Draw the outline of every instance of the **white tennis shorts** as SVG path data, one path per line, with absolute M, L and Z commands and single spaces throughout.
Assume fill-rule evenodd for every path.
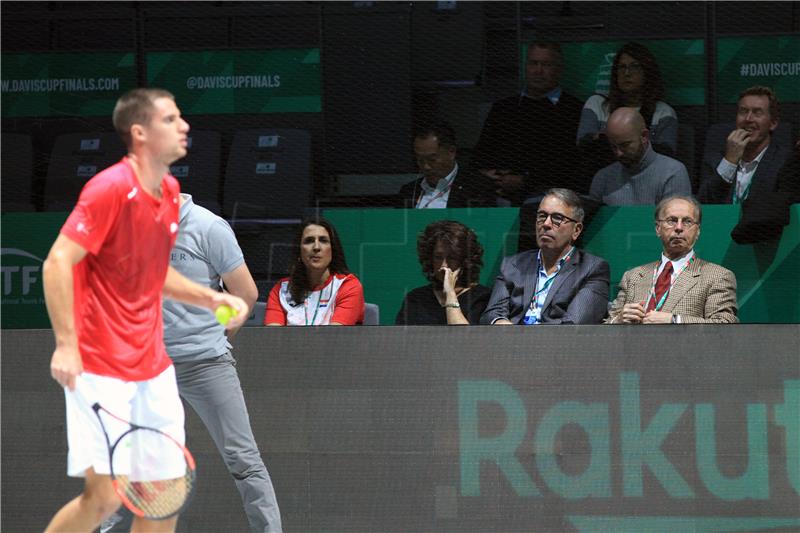
M 134 382 L 83 372 L 77 379 L 74 392 L 65 387 L 68 448 L 68 476 L 83 477 L 90 466 L 98 474 L 110 475 L 109 458 L 109 446 L 93 407 L 95 402 L 118 417 L 138 425 L 156 428 L 171 436 L 181 444 L 185 442 L 183 406 L 178 391 L 174 367 L 170 366 L 159 375 L 149 380 Z M 136 455 L 126 456 L 115 451 L 114 474 L 129 474 L 138 478 L 135 472 L 130 471 L 130 465 L 145 465 L 142 456 L 155 456 L 160 467 L 169 472 L 182 473 L 185 469 L 181 453 L 166 454 L 163 449 L 147 449 L 148 444 L 138 446 L 138 441 L 133 441 Z M 130 426 L 112 417 L 100 409 L 100 415 L 112 445 Z M 158 439 L 144 438 L 147 442 L 152 441 L 158 446 Z M 151 437 L 153 432 L 137 431 L 133 434 L 148 433 Z

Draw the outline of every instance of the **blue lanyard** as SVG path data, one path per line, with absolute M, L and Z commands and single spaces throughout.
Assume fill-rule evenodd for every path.
M 568 253 L 563 258 L 559 260 L 556 271 L 552 277 L 548 278 L 540 289 L 534 291 L 528 310 L 523 320 L 524 324 L 531 325 L 539 322 L 539 317 L 536 316 L 536 306 L 539 295 L 549 290 L 550 287 L 560 272 L 563 266 L 570 258 L 574 250 L 573 246 Z M 540 257 L 536 260 L 539 265 L 539 269 L 537 269 L 537 285 L 538 287 L 539 272 L 543 267 Z
M 738 204 L 742 202 L 747 199 L 751 187 L 753 183 L 752 176 L 751 180 L 748 184 L 744 191 L 743 191 L 741 196 L 737 195 L 737 186 L 738 180 L 733 184 L 732 191 L 732 204 Z

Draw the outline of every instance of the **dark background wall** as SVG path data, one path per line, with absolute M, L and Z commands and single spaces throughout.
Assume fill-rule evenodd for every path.
M 287 532 L 358 532 L 685 531 L 797 531 L 800 526 L 799 458 L 800 360 L 796 355 L 800 326 L 571 326 L 536 328 L 450 327 L 244 328 L 236 338 L 235 354 L 254 432 L 272 477 Z M 17 533 L 41 531 L 54 512 L 81 489 L 81 481 L 66 477 L 64 395 L 49 375 L 48 364 L 54 341 L 51 330 L 5 330 L 2 336 L 2 530 Z M 198 533 L 247 530 L 238 494 L 201 422 L 192 414 L 187 419 L 188 445 L 198 461 L 198 488 L 195 500 L 180 521 L 178 531 Z M 538 497 L 519 489 L 526 478 L 539 489 Z M 641 494 L 623 484 L 623 479 L 641 479 Z M 670 477 L 682 478 L 688 488 L 680 495 Z M 607 522 L 578 529 L 579 518 Z M 497 467 L 501 456 L 509 470 Z
M 460 158 L 467 160 L 490 102 L 519 90 L 519 43 L 538 37 L 565 41 L 670 38 L 706 38 L 708 58 L 714 55 L 714 37 L 735 35 L 786 34 L 800 32 L 800 3 L 792 2 L 250 2 L 2 2 L 2 51 L 9 52 L 136 50 L 140 81 L 145 79 L 144 52 L 159 50 L 250 49 L 297 47 L 320 47 L 322 56 L 323 112 L 282 114 L 190 117 L 194 129 L 216 129 L 222 133 L 223 154 L 227 153 L 234 130 L 269 126 L 306 129 L 311 132 L 314 203 L 331 205 L 358 204 L 358 198 L 335 200 L 336 175 L 415 173 L 409 137 L 413 121 L 437 115 L 455 124 L 461 147 Z M 33 205 L 42 209 L 42 186 L 55 136 L 65 132 L 111 130 L 110 118 L 53 117 L 44 119 L 3 119 L 2 132 L 32 133 L 35 151 Z M 713 70 L 709 61 L 707 106 L 677 108 L 680 122 L 694 126 L 699 139 L 708 124 L 732 118 L 732 105 L 717 106 Z M 785 110 L 798 126 L 796 103 Z

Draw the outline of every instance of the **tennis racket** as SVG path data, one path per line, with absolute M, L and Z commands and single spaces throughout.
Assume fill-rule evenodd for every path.
M 188 505 L 195 486 L 196 470 L 195 462 L 189 450 L 172 437 L 157 429 L 132 423 L 117 416 L 105 409 L 97 402 L 92 407 L 99 421 L 107 442 L 109 451 L 110 473 L 113 486 L 121 501 L 134 515 L 153 520 L 163 520 L 177 515 Z M 129 426 L 112 444 L 99 411 Z

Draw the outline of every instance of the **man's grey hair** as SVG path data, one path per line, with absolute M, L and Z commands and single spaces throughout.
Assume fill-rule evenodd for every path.
M 574 218 L 580 222 L 584 220 L 585 213 L 582 202 L 578 194 L 569 189 L 563 188 L 552 188 L 545 191 L 545 196 L 554 196 L 573 209 Z
M 694 196 L 688 195 L 675 195 L 662 199 L 656 206 L 654 216 L 656 221 L 660 220 L 661 213 L 668 203 L 674 200 L 682 200 L 692 204 L 694 207 L 697 214 L 696 221 L 699 224 L 702 218 L 702 205 Z

